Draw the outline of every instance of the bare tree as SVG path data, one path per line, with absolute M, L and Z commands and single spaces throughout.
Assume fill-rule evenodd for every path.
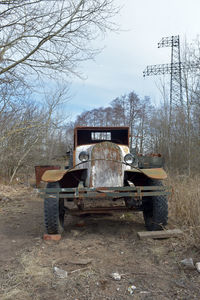
M 32 167 L 34 163 L 41 161 L 49 162 L 58 152 L 57 147 L 61 153 L 66 146 L 63 135 L 66 128 L 66 121 L 56 112 L 58 108 L 68 97 L 68 87 L 61 87 L 55 88 L 55 82 L 50 93 L 43 97 L 44 104 L 35 102 L 31 94 L 36 76 L 43 79 L 44 75 L 55 79 L 59 79 L 60 71 L 68 75 L 78 74 L 77 68 L 80 62 L 94 57 L 100 50 L 91 48 L 93 40 L 108 30 L 117 29 L 112 22 L 112 17 L 118 12 L 113 4 L 114 0 L 5 0 L 0 2 L 0 160 L 5 169 L 1 171 L 13 180 L 20 169 L 24 166 Z M 93 112 L 95 122 L 98 113 Z
M 64 86 L 56 88 L 54 85 L 53 91 L 49 91 L 49 94 L 46 94 L 46 99 L 43 99 L 42 103 L 35 103 L 24 90 L 17 85 L 15 91 L 15 85 L 13 85 L 13 90 L 6 87 L 7 86 L 2 87 L 2 100 L 0 104 L 1 109 L 0 114 L 0 162 L 2 167 L 0 171 L 1 175 L 10 179 L 10 183 L 22 168 L 25 172 L 29 172 L 35 164 L 41 163 L 49 163 L 54 155 L 55 157 L 58 152 L 57 147 L 58 149 L 63 142 L 64 138 L 62 139 L 63 124 L 67 122 L 66 118 L 57 115 L 58 107 L 63 105 L 67 98 L 68 94 L 68 87 Z M 20 98 L 24 95 L 24 99 Z
M 76 73 L 76 68 L 78 63 L 94 56 L 98 52 L 91 49 L 91 43 L 100 33 L 104 33 L 110 29 L 114 29 L 114 25 L 111 21 L 112 16 L 116 14 L 117 11 L 113 4 L 113 0 L 16 0 L 11 1 L 0 1 L 0 75 L 11 73 L 13 70 L 17 70 L 18 74 L 26 74 L 32 72 L 40 74 L 52 75 L 52 70 L 56 72 Z

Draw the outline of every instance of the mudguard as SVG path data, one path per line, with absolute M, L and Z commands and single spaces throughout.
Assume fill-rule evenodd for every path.
M 58 181 L 62 179 L 66 173 L 77 171 L 77 170 L 72 169 L 74 170 L 49 170 L 45 171 L 43 175 L 42 176 L 42 181 L 47 182 L 54 182 Z
M 148 177 L 149 178 L 153 179 L 162 180 L 167 178 L 167 174 L 166 173 L 162 168 L 158 168 L 142 169 L 132 168 L 134 169 L 126 170 L 126 172 L 137 173 L 141 173 Z M 42 176 L 42 181 L 47 182 L 54 182 L 58 181 L 62 179 L 66 173 L 77 172 L 77 169 L 72 169 L 68 170 L 46 170 Z
M 161 168 L 157 168 L 143 169 L 136 169 L 134 168 L 130 170 L 126 170 L 126 172 L 135 172 L 142 173 L 149 178 L 153 179 L 162 180 L 167 178 L 167 175 L 165 171 Z

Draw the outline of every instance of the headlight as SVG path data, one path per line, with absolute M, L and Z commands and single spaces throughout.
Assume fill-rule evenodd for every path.
M 129 153 L 125 155 L 124 158 L 125 163 L 130 164 L 130 165 L 134 163 L 135 161 L 135 157 L 130 153 Z
M 79 160 L 83 162 L 86 161 L 90 160 L 89 159 L 89 154 L 85 151 L 81 151 L 83 152 L 80 152 L 79 156 Z

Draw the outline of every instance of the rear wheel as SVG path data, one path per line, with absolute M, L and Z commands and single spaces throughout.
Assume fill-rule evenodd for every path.
M 56 195 L 49 192 L 47 192 L 44 201 L 44 220 L 46 232 L 49 234 L 58 234 L 64 231 L 64 216 L 65 212 L 64 207 L 64 199 L 59 199 L 59 200 L 51 196 Z M 49 183 L 47 184 L 47 188 L 60 188 L 60 184 L 57 182 L 52 182 L 54 183 Z
M 168 201 L 166 196 L 161 195 L 161 196 L 144 197 L 143 208 L 143 214 L 146 228 L 150 231 L 157 230 L 163 230 L 165 225 L 167 225 L 168 215 Z M 150 186 L 161 186 L 163 185 L 161 181 L 157 180 L 147 179 L 145 185 Z

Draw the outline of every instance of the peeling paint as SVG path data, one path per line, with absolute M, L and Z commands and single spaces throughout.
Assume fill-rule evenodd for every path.
M 124 176 L 124 171 L 132 168 L 124 164 L 124 157 L 129 151 L 129 146 L 120 145 L 110 142 L 103 142 L 101 143 L 93 144 L 77 146 L 75 154 L 75 163 L 80 164 L 79 155 L 82 151 L 88 152 L 89 156 L 89 161 L 82 164 L 75 168 L 78 169 L 86 168 L 90 171 L 88 173 L 88 177 L 86 180 L 85 185 L 89 187 L 97 187 L 103 186 L 107 187 L 116 186 L 123 186 Z M 96 151 L 93 149 L 98 149 Z M 94 156 L 94 151 L 96 152 Z
M 121 162 L 123 158 L 121 149 L 118 145 L 110 142 L 104 142 L 97 144 L 93 147 L 92 154 L 91 170 L 90 187 L 102 187 L 123 186 L 124 174 L 122 164 Z

